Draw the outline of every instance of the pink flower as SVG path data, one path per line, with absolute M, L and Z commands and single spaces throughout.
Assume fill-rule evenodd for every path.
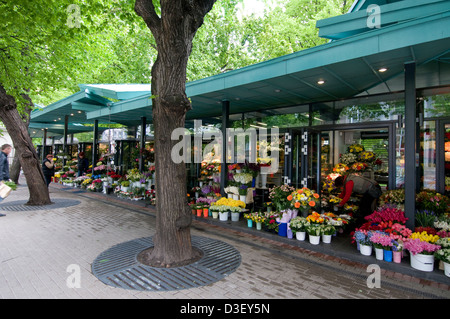
M 414 239 L 410 239 L 404 244 L 404 248 L 410 251 L 410 253 L 414 255 L 417 254 L 423 253 L 424 254 L 431 254 L 441 248 L 441 246 L 422 241 L 418 238 Z

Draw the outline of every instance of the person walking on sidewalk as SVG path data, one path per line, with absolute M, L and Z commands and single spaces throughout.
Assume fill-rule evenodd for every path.
M 55 171 L 55 166 L 53 160 L 53 156 L 52 154 L 48 154 L 44 160 L 42 164 L 43 173 L 44 175 L 47 187 L 48 187 L 51 181 L 51 179 L 54 175 Z
M 4 183 L 6 181 L 10 181 L 9 169 L 8 156 L 11 152 L 12 148 L 12 146 L 8 144 L 4 144 L 1 148 L 0 157 L 0 183 Z M 0 217 L 7 216 L 4 214 L 0 214 Z M 4 199 L 0 197 L 0 202 Z

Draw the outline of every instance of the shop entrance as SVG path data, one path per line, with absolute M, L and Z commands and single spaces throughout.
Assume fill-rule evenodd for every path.
M 396 174 L 396 121 L 390 122 L 370 123 L 362 125 L 337 125 L 333 126 L 296 129 L 291 130 L 293 152 L 291 152 L 292 169 L 290 181 L 293 186 L 298 188 L 307 187 L 321 193 L 326 178 L 333 178 L 340 174 L 357 173 L 371 178 L 377 181 L 383 189 L 394 189 L 397 181 Z

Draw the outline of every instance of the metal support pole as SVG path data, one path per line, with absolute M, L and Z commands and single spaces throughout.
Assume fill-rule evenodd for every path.
M 146 133 L 146 117 L 141 117 L 141 129 L 140 144 L 140 148 L 139 167 L 139 171 L 142 173 L 144 170 L 145 165 L 144 164 L 144 157 L 143 150 L 145 149 Z
M 64 129 L 63 146 L 63 154 L 68 154 L 67 136 L 68 134 L 68 120 L 69 116 L 67 115 L 65 115 L 64 124 Z M 67 160 L 66 157 L 67 156 L 64 156 L 63 161 L 63 165 L 65 165 Z
M 415 215 L 416 175 L 417 170 L 416 169 L 416 121 L 417 117 L 416 100 L 415 71 L 415 62 L 411 62 L 404 65 L 405 69 L 405 184 L 405 215 L 408 219 L 406 226 L 411 229 L 414 229 Z
M 98 120 L 94 120 L 93 140 L 92 153 L 92 171 L 94 168 L 98 160 Z
M 41 154 L 42 156 L 41 161 L 43 161 L 46 157 L 47 154 L 44 153 L 46 153 L 46 149 L 47 133 L 47 128 L 44 129 L 44 134 L 42 142 L 42 154 Z
M 225 99 L 222 103 L 222 128 L 221 126 L 222 134 L 222 143 L 221 166 L 221 171 L 220 180 L 221 194 L 225 197 L 225 193 L 224 189 L 226 185 L 227 173 L 227 129 L 229 125 L 230 102 Z

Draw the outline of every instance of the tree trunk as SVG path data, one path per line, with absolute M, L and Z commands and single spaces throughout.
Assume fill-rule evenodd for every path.
M 25 123 L 19 113 L 17 108 L 17 104 L 15 98 L 7 94 L 4 88 L 0 84 L 0 118 L 5 126 L 13 141 L 15 150 L 17 153 L 26 178 L 29 191 L 29 199 L 26 205 L 44 205 L 51 204 L 51 202 L 39 159 L 30 137 Z
M 19 184 L 19 180 L 21 167 L 19 156 L 17 151 L 15 151 L 14 158 L 12 164 L 9 168 L 10 178 L 14 183 Z
M 19 152 L 15 151 L 12 165 L 10 167 L 10 177 L 13 182 L 17 184 L 19 184 L 21 165 L 19 157 Z M 31 107 L 27 107 L 22 118 L 25 123 L 26 128 L 28 129 L 30 120 L 30 114 L 32 109 Z M 30 97 L 26 97 L 26 98 L 32 106 L 31 99 L 28 98 Z
M 192 248 L 190 235 L 191 213 L 187 203 L 186 169 L 184 163 L 175 164 L 171 157 L 171 150 L 178 141 L 171 141 L 171 134 L 175 128 L 184 128 L 186 112 L 192 107 L 185 93 L 186 73 L 187 64 L 192 48 L 192 41 L 197 30 L 203 22 L 204 15 L 211 10 L 215 0 L 203 0 L 191 1 L 179 0 L 161 1 L 161 19 L 155 12 L 152 0 L 136 0 L 135 10 L 144 20 L 151 30 L 157 43 L 158 57 L 152 68 L 153 119 L 155 134 L 156 200 L 157 215 L 156 220 L 156 233 L 153 238 L 154 246 L 143 259 L 149 264 L 167 267 L 180 265 L 197 258 L 198 251 Z

